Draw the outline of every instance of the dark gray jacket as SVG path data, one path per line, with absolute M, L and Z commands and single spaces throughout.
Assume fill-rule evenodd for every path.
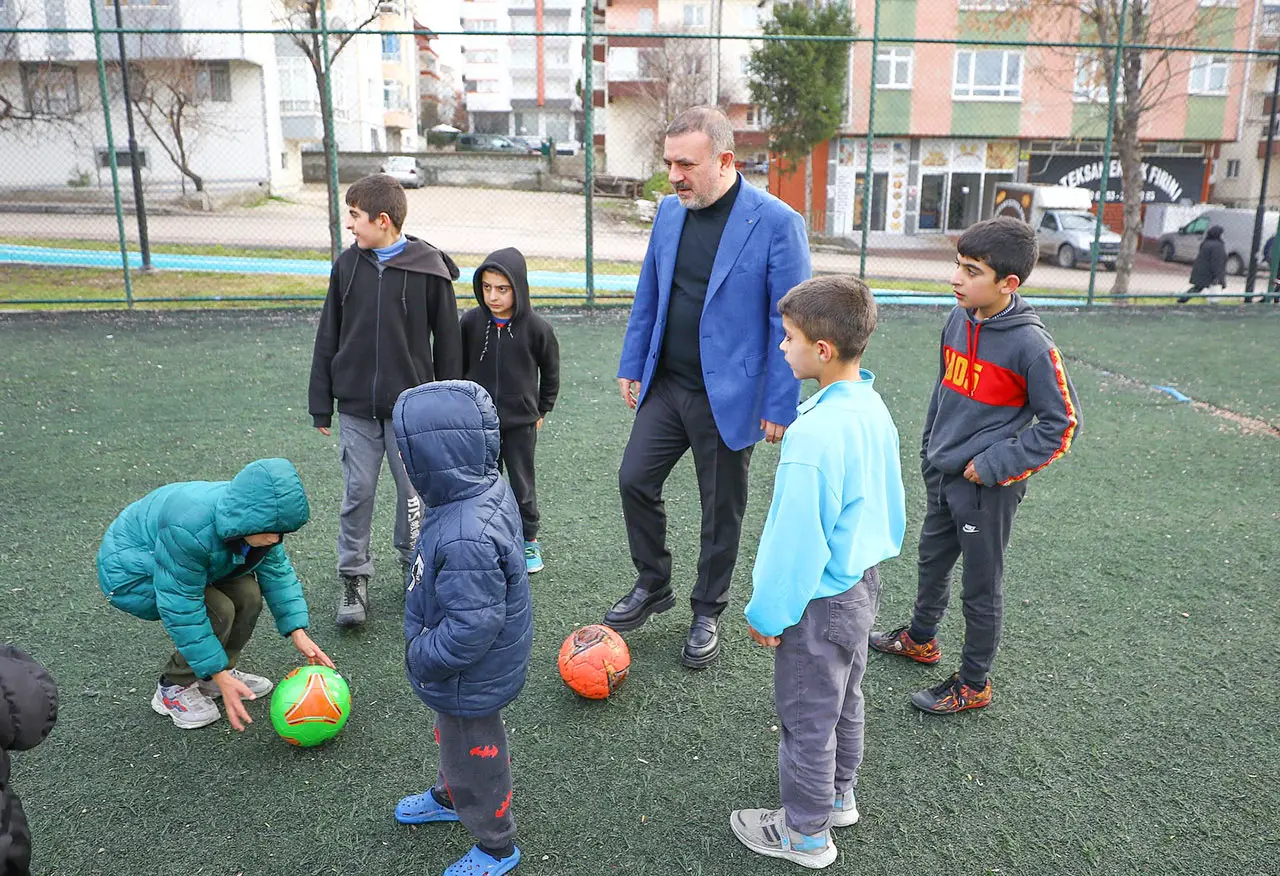
M 1198 252 L 1192 268 L 1190 280 L 1193 285 L 1202 288 L 1217 285 L 1225 286 L 1227 254 L 1222 238 L 1223 228 L 1215 225 L 1209 228 Z
M 1079 403 L 1060 354 L 1033 308 L 1015 293 L 1009 313 L 989 320 L 976 320 L 974 312 L 958 307 L 952 311 L 942 332 L 939 377 L 928 408 L 922 442 L 922 456 L 929 465 L 947 474 L 961 474 L 971 459 L 984 485 L 1007 485 L 1026 478 L 1067 453 L 1080 427 Z
M 57 692 L 53 679 L 41 665 L 21 650 L 7 645 L 0 645 L 0 876 L 28 876 L 30 863 L 31 838 L 26 818 L 19 799 L 10 786 L 10 763 L 8 751 L 29 749 L 37 745 L 49 734 L 56 720 Z

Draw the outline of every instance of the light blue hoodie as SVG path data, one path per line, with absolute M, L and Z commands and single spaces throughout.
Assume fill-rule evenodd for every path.
M 899 554 L 905 529 L 905 497 L 901 473 L 898 434 L 889 412 L 873 386 L 874 374 L 864 369 L 859 382 L 838 381 L 818 391 L 798 407 L 798 418 L 784 433 L 772 500 L 753 571 L 753 594 L 744 612 L 752 627 L 765 636 L 777 636 L 798 622 L 810 601 L 842 593 L 859 583 L 865 570 Z

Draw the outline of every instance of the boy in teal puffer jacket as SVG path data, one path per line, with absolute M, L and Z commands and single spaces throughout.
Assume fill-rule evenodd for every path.
M 216 722 L 220 713 L 210 697 L 222 697 L 232 727 L 241 731 L 252 722 L 241 700 L 264 695 L 274 687 L 270 680 L 235 668 L 241 652 L 251 635 L 265 600 L 278 628 L 308 660 L 333 667 L 333 661 L 308 637 L 309 616 L 301 585 L 281 544 L 283 534 L 299 530 L 309 519 L 309 504 L 295 467 L 286 459 L 264 459 L 249 464 L 229 482 L 182 482 L 160 487 L 127 507 L 109 526 L 96 559 L 100 585 L 110 604 L 144 620 L 161 620 L 177 649 L 165 665 L 150 704 L 157 713 L 169 715 L 177 727 L 190 730 Z

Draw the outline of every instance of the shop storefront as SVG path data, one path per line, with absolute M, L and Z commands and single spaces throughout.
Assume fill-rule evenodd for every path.
M 1018 167 L 1019 143 L 1011 140 L 927 139 L 919 140 L 876 140 L 872 152 L 870 230 L 901 234 L 959 232 L 992 214 L 995 183 L 1014 180 Z M 866 145 L 863 139 L 841 137 L 834 153 L 834 186 L 829 227 L 838 235 L 849 236 L 862 229 Z

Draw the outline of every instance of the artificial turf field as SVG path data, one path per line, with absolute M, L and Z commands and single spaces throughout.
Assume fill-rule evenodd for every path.
M 407 687 L 387 474 L 373 528 L 378 566 L 371 623 L 355 634 L 333 629 L 335 527 L 342 483 L 335 442 L 310 429 L 305 396 L 316 311 L 0 315 L 0 639 L 28 649 L 51 669 L 62 691 L 58 725 L 45 745 L 14 757 L 13 786 L 28 807 L 38 874 L 438 874 L 471 844 L 461 826 L 400 827 L 391 816 L 398 797 L 424 789 L 436 776 L 429 714 Z M 957 598 L 942 629 L 943 663 L 929 668 L 873 654 L 865 680 L 868 746 L 857 797 L 864 820 L 836 833 L 838 874 L 1280 874 L 1280 720 L 1276 631 L 1280 626 L 1280 311 L 1258 308 L 1044 312 L 1078 389 L 1085 427 L 1070 456 L 1034 477 L 1014 530 L 1007 567 L 1005 632 L 990 709 L 944 719 L 915 713 L 907 696 L 955 669 L 962 632 Z M 632 580 L 615 480 L 630 421 L 613 380 L 625 312 L 553 313 L 562 351 L 562 396 L 543 433 L 538 456 L 546 571 L 534 577 L 535 640 L 527 687 L 507 712 L 523 874 L 773 874 L 801 870 L 747 853 L 728 829 L 731 808 L 777 805 L 776 740 L 769 653 L 749 642 L 742 613 L 778 450 L 761 444 L 753 459 L 751 496 L 719 664 L 696 674 L 677 662 L 690 614 L 685 601 L 629 636 L 633 675 L 609 702 L 578 701 L 554 670 L 559 643 L 574 626 L 595 621 Z M 351 682 L 355 708 L 344 734 L 323 749 L 293 750 L 272 733 L 265 702 L 249 704 L 257 722 L 242 736 L 225 723 L 182 732 L 147 706 L 168 642 L 162 629 L 108 607 L 96 584 L 93 560 L 103 529 L 124 505 L 166 481 L 229 478 L 248 460 L 273 454 L 293 459 L 310 494 L 313 522 L 285 542 L 311 602 L 313 635 Z M 914 546 L 924 505 L 915 449 L 936 362 L 941 310 L 885 308 L 866 360 L 900 428 L 910 517 L 902 558 L 883 564 L 882 624 L 905 622 L 914 594 Z M 699 502 L 688 459 L 669 480 L 667 496 L 678 591 L 688 592 L 696 560 Z M 265 615 L 241 665 L 278 679 L 297 659 Z M 1175 386 L 1198 403 L 1182 405 L 1148 384 Z

